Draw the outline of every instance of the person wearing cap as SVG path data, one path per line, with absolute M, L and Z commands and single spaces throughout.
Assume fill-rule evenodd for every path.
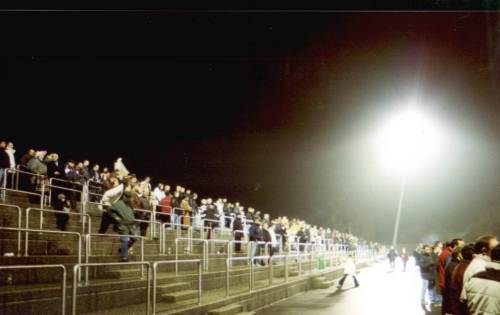
M 233 230 L 234 238 L 235 242 L 234 249 L 236 253 L 240 253 L 241 251 L 241 240 L 244 235 L 243 226 L 242 215 L 241 213 L 237 215 L 237 216 L 233 223 Z

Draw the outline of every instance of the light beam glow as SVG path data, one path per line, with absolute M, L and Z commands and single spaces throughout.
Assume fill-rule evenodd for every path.
M 424 166 L 437 159 L 443 144 L 443 133 L 435 122 L 427 115 L 420 110 L 415 105 L 410 105 L 403 110 L 394 114 L 384 123 L 375 137 L 375 143 L 378 154 L 382 162 L 387 168 L 400 174 L 404 172 L 416 171 L 421 170 Z

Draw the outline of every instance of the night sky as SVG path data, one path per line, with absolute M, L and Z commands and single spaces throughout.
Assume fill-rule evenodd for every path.
M 399 182 L 383 173 L 370 156 L 363 141 L 383 115 L 397 108 L 394 99 L 403 99 L 418 89 L 432 112 L 452 130 L 456 145 L 443 155 L 439 165 L 409 184 L 402 224 L 402 241 L 413 242 L 430 237 L 475 236 L 479 233 L 499 233 L 500 177 L 500 20 L 497 12 L 331 12 L 327 13 L 273 12 L 142 12 L 0 12 L 1 41 L 0 82 L 2 94 L 0 137 L 15 142 L 19 156 L 29 147 L 59 152 L 62 160 L 86 158 L 107 165 L 120 155 L 129 169 L 139 175 L 191 188 L 202 196 L 222 196 L 271 214 L 302 218 L 316 224 L 329 225 L 382 241 L 390 241 L 398 196 Z

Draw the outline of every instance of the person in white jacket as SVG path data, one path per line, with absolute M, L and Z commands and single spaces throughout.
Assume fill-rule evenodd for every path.
M 486 264 L 491 261 L 491 253 L 492 249 L 496 247 L 499 243 L 496 237 L 491 235 L 486 235 L 477 239 L 474 245 L 475 256 L 467 268 L 464 273 L 463 280 L 463 286 L 460 298 L 462 302 L 466 302 L 468 298 L 467 294 L 465 289 L 466 285 L 472 277 L 474 275 L 485 270 L 486 268 Z
M 348 276 L 352 276 L 353 279 L 355 284 L 355 288 L 359 286 L 359 283 L 355 275 L 356 273 L 356 266 L 353 255 L 351 253 L 348 257 L 344 266 L 344 274 L 342 278 L 340 280 L 337 287 L 340 289 L 343 285 L 345 281 Z
M 491 252 L 491 263 L 487 261 L 485 271 L 474 274 L 464 286 L 467 297 L 467 306 L 469 315 L 496 315 L 500 314 L 500 245 L 494 248 Z
M 125 188 L 124 184 L 120 184 L 117 178 L 111 178 L 110 180 L 113 186 L 114 187 L 106 191 L 103 195 L 101 203 L 103 203 L 99 207 L 100 210 L 103 211 L 99 231 L 100 234 L 105 234 L 109 226 L 114 223 L 114 219 L 108 214 L 108 209 L 116 202 L 122 197 Z
M 15 158 L 15 154 L 16 150 L 14 148 L 14 144 L 11 142 L 9 142 L 5 150 L 9 158 L 10 169 L 14 169 L 16 166 Z

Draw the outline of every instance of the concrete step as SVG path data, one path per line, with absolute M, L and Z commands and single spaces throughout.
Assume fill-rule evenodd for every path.
M 180 282 L 176 283 L 171 283 L 159 285 L 157 286 L 157 290 L 158 294 L 162 295 L 162 294 L 188 290 L 190 288 L 190 284 L 187 282 Z
M 234 315 L 238 313 L 242 312 L 243 308 L 242 305 L 238 304 L 232 304 L 213 310 L 208 311 L 207 315 Z
M 246 312 L 241 312 L 234 315 L 254 315 L 257 313 L 252 311 L 248 311 Z
M 180 291 L 171 293 L 166 293 L 161 295 L 161 300 L 168 303 L 174 303 L 178 302 L 197 298 L 198 294 L 198 291 L 194 290 L 182 290 L 184 291 Z
M 141 273 L 140 268 L 135 268 L 133 269 L 123 269 L 107 271 L 104 272 L 104 277 L 112 279 L 122 279 L 135 278 L 140 277 Z

